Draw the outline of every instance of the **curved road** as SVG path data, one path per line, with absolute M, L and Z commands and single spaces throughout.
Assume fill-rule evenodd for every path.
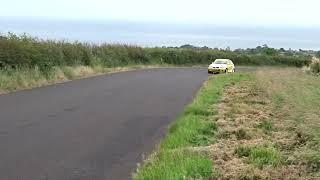
M 131 173 L 135 170 L 137 163 L 141 161 L 144 153 L 150 153 L 154 147 L 163 136 L 168 125 L 182 111 L 184 106 L 191 101 L 193 96 L 208 76 L 205 69 L 197 68 L 162 68 L 164 69 L 139 70 L 95 77 L 29 90 L 22 91 L 5 95 L 0 95 L 0 180 L 83 180 L 130 179 Z

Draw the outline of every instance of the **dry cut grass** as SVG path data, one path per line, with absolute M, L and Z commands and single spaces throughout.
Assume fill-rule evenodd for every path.
M 226 88 L 221 101 L 216 107 L 219 113 L 211 119 L 215 120 L 218 128 L 217 138 L 217 142 L 212 145 L 201 149 L 208 152 L 214 162 L 215 168 L 219 173 L 213 178 L 224 179 L 315 179 L 320 178 L 319 174 L 320 170 L 320 125 L 320 78 L 303 73 L 300 69 L 290 68 L 262 68 L 255 73 L 250 80 L 243 81 L 239 84 L 231 85 Z

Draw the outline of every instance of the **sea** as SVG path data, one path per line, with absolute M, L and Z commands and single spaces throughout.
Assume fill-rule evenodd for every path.
M 320 27 L 305 27 L 265 26 L 225 25 L 208 24 L 186 23 L 172 23 L 156 22 L 101 20 L 66 20 L 46 19 L 24 18 L 16 18 L 0 17 L 0 34 L 4 35 L 10 32 L 17 34 L 26 34 L 43 39 L 56 40 L 63 40 L 72 42 L 76 41 L 89 43 L 100 44 L 104 43 L 113 44 L 122 44 L 135 45 L 145 47 L 175 47 L 187 44 L 201 47 L 206 46 L 212 48 L 229 48 L 233 49 L 242 48 L 253 48 L 259 46 L 266 45 L 276 48 L 312 50 L 320 50 Z

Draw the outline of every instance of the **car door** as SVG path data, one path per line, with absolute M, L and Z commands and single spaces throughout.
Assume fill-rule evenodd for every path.
M 235 72 L 235 68 L 234 64 L 230 59 L 230 61 L 232 68 L 232 72 Z
M 234 65 L 233 64 L 229 59 L 227 64 L 228 72 L 233 72 Z

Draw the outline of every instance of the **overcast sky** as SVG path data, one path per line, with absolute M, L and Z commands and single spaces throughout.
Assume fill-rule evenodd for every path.
M 319 10 L 320 4 L 320 0 L 1 0 L 0 12 L 0 16 L 7 17 L 13 16 L 16 17 L 35 17 L 61 19 L 98 20 L 117 20 L 144 21 L 182 23 L 198 23 L 222 25 L 242 25 L 277 26 L 296 26 L 300 27 L 305 26 L 311 27 L 315 26 L 320 27 L 320 14 Z

